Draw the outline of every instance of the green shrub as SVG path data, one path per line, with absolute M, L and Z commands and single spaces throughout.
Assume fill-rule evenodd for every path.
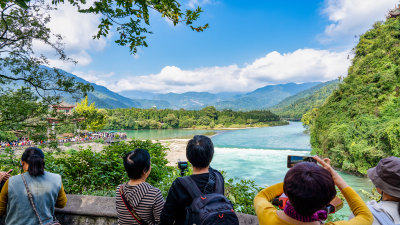
M 69 147 L 73 144 L 69 142 L 65 143 L 64 144 L 65 147 Z
M 93 142 L 98 143 L 104 144 L 105 142 L 106 141 L 102 138 L 98 139 L 97 139 Z
M 166 153 L 168 149 L 159 143 L 153 143 L 149 140 L 143 141 L 137 140 L 126 142 L 120 142 L 107 146 L 101 152 L 96 152 L 90 148 L 77 150 L 71 149 L 64 152 L 45 152 L 46 171 L 57 173 L 62 176 L 64 187 L 68 194 L 77 194 L 106 196 L 115 197 L 115 190 L 118 185 L 129 180 L 124 169 L 122 157 L 127 153 L 137 148 L 147 149 L 151 156 L 151 162 L 152 170 L 147 182 L 161 190 L 164 197 L 166 197 L 172 183 L 180 174 L 179 168 L 175 167 L 167 166 Z M 225 178 L 225 185 L 226 196 L 231 200 L 238 212 L 254 214 L 253 203 L 254 196 L 261 190 L 254 181 L 246 180 L 235 180 Z M 16 157 L 12 149 L 7 149 L 0 156 L 0 165 L 1 171 L 6 171 L 9 169 L 14 169 L 13 175 L 17 175 L 20 170 L 19 158 Z M 186 174 L 187 175 L 192 173 L 191 167 Z

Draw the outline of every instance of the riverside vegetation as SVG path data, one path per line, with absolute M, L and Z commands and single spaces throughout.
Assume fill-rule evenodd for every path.
M 376 166 L 380 159 L 390 156 L 400 157 L 400 56 L 400 17 L 395 18 L 389 18 L 384 22 L 376 22 L 373 28 L 360 37 L 359 43 L 353 50 L 355 54 L 352 64 L 348 71 L 348 75 L 328 99 L 323 106 L 307 114 L 303 121 L 310 126 L 311 136 L 311 143 L 314 154 L 331 158 L 334 166 L 349 172 L 365 175 L 368 168 Z
M 237 128 L 254 126 L 252 127 L 271 125 L 284 125 L 288 122 L 280 120 L 279 116 L 266 110 L 255 110 L 246 112 L 242 112 L 227 110 L 217 111 L 214 106 L 208 106 L 200 110 L 185 110 L 159 109 L 141 109 L 137 108 L 123 109 L 107 109 L 107 123 L 103 129 L 155 129 L 178 128 L 218 128 L 233 127 Z
M 62 177 L 65 190 L 68 194 L 79 194 L 115 197 L 115 190 L 118 185 L 129 180 L 124 169 L 122 157 L 127 153 L 134 149 L 139 148 L 147 149 L 151 156 L 151 164 L 152 170 L 147 182 L 161 190 L 165 198 L 173 181 L 179 176 L 180 172 L 176 167 L 168 166 L 166 156 L 169 149 L 158 143 L 154 143 L 149 140 L 144 141 L 140 140 L 133 140 L 128 142 L 121 142 L 106 146 L 101 152 L 96 152 L 89 148 L 77 151 L 73 150 L 62 152 L 45 152 L 46 170 L 48 171 L 60 174 Z M 253 207 L 253 198 L 261 189 L 254 181 L 241 179 L 242 180 L 225 179 L 225 193 L 234 205 L 237 211 L 249 214 L 255 214 Z M 16 156 L 12 149 L 6 149 L 0 156 L 0 170 L 5 171 L 13 168 L 12 176 L 17 174 L 21 171 L 20 164 L 20 156 Z

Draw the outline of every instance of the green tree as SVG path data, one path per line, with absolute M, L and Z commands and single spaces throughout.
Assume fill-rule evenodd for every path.
M 105 110 L 95 108 L 95 103 L 88 104 L 88 98 L 87 96 L 79 103 L 77 103 L 77 105 L 74 109 L 73 114 L 74 118 L 79 119 L 83 119 L 78 123 L 80 128 L 83 129 L 91 131 L 98 131 L 102 129 L 103 129 L 107 122 L 107 118 Z
M 175 115 L 171 113 L 172 114 L 169 114 L 165 117 L 163 119 L 164 122 L 168 124 L 168 126 L 172 127 L 173 128 L 177 128 L 179 124 L 179 120 L 178 119 Z
M 214 121 L 218 119 L 218 116 L 216 108 L 213 106 L 208 106 L 202 109 L 202 110 L 206 116 L 207 116 L 212 120 Z
M 47 5 L 42 1 L 33 1 L 24 9 L 20 8 L 14 2 L 2 0 L 0 4 L 0 83 L 3 89 L 8 90 L 14 85 L 18 87 L 25 86 L 32 89 L 39 97 L 41 101 L 50 104 L 58 102 L 64 93 L 73 94 L 73 97 L 80 97 L 92 90 L 90 85 L 77 82 L 72 78 L 56 69 L 52 69 L 43 66 L 48 65 L 48 59 L 43 55 L 38 55 L 33 49 L 33 42 L 37 41 L 51 48 L 61 61 L 68 62 L 73 61 L 66 56 L 64 51 L 61 36 L 52 34 L 46 26 L 50 19 L 48 12 L 53 9 Z
M 115 27 L 115 31 L 119 34 L 119 38 L 114 41 L 119 45 L 124 46 L 128 45 L 131 53 L 135 55 L 138 47 L 147 47 L 146 36 L 153 33 L 149 29 L 151 11 L 157 12 L 162 17 L 171 21 L 175 26 L 179 24 L 184 24 L 194 31 L 201 32 L 208 28 L 208 24 L 196 26 L 194 23 L 199 17 L 202 11 L 200 6 L 193 10 L 184 8 L 184 5 L 177 0 L 137 0 L 133 1 L 119 0 L 96 0 L 91 6 L 87 1 L 81 0 L 53 0 L 52 4 L 58 7 L 67 2 L 77 7 L 77 10 L 82 13 L 98 14 L 102 15 L 98 32 L 93 38 L 99 38 L 108 36 L 112 28 Z M 36 3 L 42 1 L 28 0 L 0 0 L 0 8 L 5 9 L 11 5 L 16 6 L 21 10 L 28 10 Z
M 390 156 L 400 157 L 399 145 L 400 141 L 399 129 L 400 123 L 400 97 L 400 17 L 388 19 L 384 22 L 375 23 L 371 30 L 362 35 L 357 45 L 353 50 L 355 54 L 352 64 L 348 71 L 348 75 L 327 100 L 325 104 L 319 108 L 311 123 L 311 144 L 315 154 L 330 157 L 333 165 L 344 170 L 366 175 L 367 169 L 376 166 L 380 159 Z
M 36 140 L 44 140 L 43 136 L 46 134 L 48 124 L 46 117 L 48 110 L 48 106 L 38 101 L 38 96 L 34 95 L 28 88 L 22 88 L 14 91 L 1 91 L 0 98 L 0 140 L 14 140 L 19 136 L 27 136 Z

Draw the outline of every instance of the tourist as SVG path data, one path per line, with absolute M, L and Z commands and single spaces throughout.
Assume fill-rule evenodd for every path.
M 29 147 L 23 152 L 21 159 L 21 165 L 24 173 L 10 178 L 5 184 L 0 194 L 0 216 L 6 214 L 5 221 L 6 225 L 29 225 L 46 224 L 55 221 L 54 214 L 55 207 L 63 208 L 67 202 L 66 194 L 65 194 L 60 175 L 47 172 L 44 169 L 45 164 L 43 151 L 35 147 Z M 27 188 L 32 195 L 31 199 L 27 194 Z
M 160 190 L 147 183 L 146 180 L 150 174 L 151 170 L 151 165 L 150 156 L 147 150 L 141 149 L 136 149 L 126 154 L 123 160 L 125 169 L 130 180 L 124 184 L 118 185 L 116 192 L 116 208 L 118 216 L 118 225 L 139 224 L 159 224 L 161 211 L 164 205 L 164 201 Z
M 379 202 L 373 201 L 366 203 L 374 216 L 374 220 L 373 225 L 381 225 L 400 224 L 400 158 L 394 157 L 390 157 L 380 160 L 377 166 L 368 170 L 368 176 L 371 180 L 375 186 L 379 194 L 381 194 L 381 199 Z M 353 214 L 351 218 L 354 216 Z
M 224 182 L 221 173 L 211 168 L 210 166 L 214 153 L 214 148 L 211 139 L 202 135 L 196 135 L 188 142 L 186 150 L 186 156 L 188 160 L 192 165 L 193 169 L 193 174 L 189 176 L 176 179 L 173 183 L 169 191 L 164 208 L 161 215 L 161 225 L 168 225 L 173 224 L 178 225 L 189 224 L 188 222 L 193 220 L 190 215 L 187 215 L 187 209 L 191 204 L 193 200 L 193 191 L 189 190 L 184 185 L 185 180 L 191 179 L 192 188 L 191 189 L 200 191 L 204 195 L 215 193 L 221 194 L 223 198 L 224 190 Z M 235 214 L 233 219 L 237 219 Z M 233 225 L 237 223 L 229 223 Z
M 258 193 L 254 200 L 255 210 L 259 220 L 260 225 L 318 225 L 323 224 L 323 221 L 327 219 L 327 212 L 325 208 L 336 195 L 335 183 L 346 199 L 355 217 L 348 221 L 329 222 L 328 224 L 371 225 L 373 220 L 372 215 L 367 206 L 360 197 L 335 171 L 330 165 L 330 160 L 326 159 L 322 160 L 318 157 L 313 157 L 323 166 L 321 167 L 314 163 L 310 162 L 304 162 L 297 164 L 287 172 L 283 183 L 276 184 L 265 189 Z M 284 192 L 289 199 L 283 211 L 277 211 L 270 202 L 277 196 L 281 196 Z

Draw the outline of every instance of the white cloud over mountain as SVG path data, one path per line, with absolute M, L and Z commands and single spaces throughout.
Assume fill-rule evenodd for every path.
M 181 93 L 189 91 L 195 91 L 200 92 L 204 91 L 213 93 L 220 92 L 238 92 L 250 91 L 268 84 L 275 84 L 293 82 L 323 81 L 332 80 L 347 74 L 347 69 L 350 63 L 347 57 L 349 52 L 331 52 L 326 50 L 304 49 L 300 49 L 293 52 L 282 54 L 275 51 L 267 54 L 267 55 L 241 67 L 237 65 L 233 65 L 222 67 L 208 67 L 191 70 L 183 70 L 175 66 L 165 66 L 159 73 L 141 76 L 133 76 L 122 79 L 113 84 L 106 86 L 114 91 L 136 90 L 157 92 L 162 93 L 172 92 Z
M 384 20 L 386 15 L 390 9 L 394 8 L 399 2 L 398 0 L 326 0 L 323 12 L 328 18 L 331 23 L 325 28 L 325 32 L 320 37 L 321 42 L 329 42 L 339 40 L 342 42 L 350 42 L 354 40 L 354 36 L 360 35 L 370 28 L 375 22 Z
M 100 51 L 105 48 L 107 40 L 103 38 L 98 40 L 91 37 L 96 34 L 98 29 L 97 27 L 100 22 L 100 15 L 78 13 L 77 8 L 68 3 L 57 5 L 57 10 L 53 10 L 49 13 L 51 18 L 48 26 L 54 34 L 58 34 L 62 35 L 65 46 L 65 51 L 69 57 L 79 62 L 78 65 L 83 66 L 88 65 L 92 62 L 92 58 L 88 51 Z M 35 42 L 34 45 L 37 52 L 46 54 L 49 59 L 50 65 L 53 66 L 70 71 L 74 65 L 73 63 L 65 63 L 55 58 L 54 53 L 50 47 L 45 45 L 42 43 Z M 85 7 L 89 6 L 91 1 L 89 1 Z

